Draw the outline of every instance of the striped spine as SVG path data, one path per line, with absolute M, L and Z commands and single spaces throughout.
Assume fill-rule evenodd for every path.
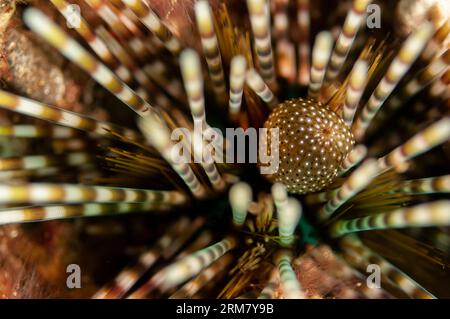
M 139 18 L 144 25 L 160 40 L 170 52 L 176 56 L 181 52 L 182 48 L 181 44 L 179 41 L 163 23 L 153 10 L 141 0 L 122 0 L 122 2 L 130 8 Z
M 149 92 L 151 100 L 164 107 L 168 107 L 170 103 L 168 99 L 159 91 L 151 81 L 145 71 L 145 67 L 141 68 L 135 61 L 137 59 L 143 62 L 150 58 L 148 48 L 139 36 L 140 32 L 138 27 L 134 23 L 128 16 L 124 14 L 118 9 L 106 1 L 100 0 L 87 0 L 87 2 L 110 27 L 122 40 L 123 44 L 116 40 L 116 37 L 109 32 L 103 25 L 96 28 L 96 32 L 104 39 L 114 55 L 131 71 L 137 81 L 142 86 L 136 90 L 143 99 L 148 99 L 147 91 Z
M 369 216 L 347 220 L 340 220 L 333 224 L 330 229 L 330 235 L 333 237 L 339 237 L 351 233 L 364 231 L 390 229 L 397 229 L 413 227 L 450 226 L 450 200 L 442 200 L 429 203 L 423 204 L 408 208 L 403 208 L 392 211 L 393 212 L 377 213 Z
M 289 19 L 287 14 L 288 6 L 288 0 L 275 0 L 270 3 L 272 9 L 273 21 L 274 37 L 277 41 L 284 38 L 288 37 L 289 23 Z
M 167 127 L 159 121 L 161 119 L 151 116 L 145 118 L 141 118 L 138 123 L 145 136 L 149 141 L 161 154 L 185 183 L 195 197 L 200 198 L 204 196 L 206 191 L 205 189 L 196 176 L 189 164 L 175 159 L 172 152 L 174 148 L 174 144 L 171 142 L 170 133 Z
M 288 198 L 286 204 L 281 206 L 279 210 L 277 210 L 278 226 L 279 234 L 280 238 L 280 242 L 283 247 L 288 247 L 293 245 L 295 240 L 294 235 L 295 229 L 296 229 L 302 214 L 302 208 L 300 202 L 293 198 Z
M 197 159 L 201 159 L 200 164 L 203 168 L 207 177 L 210 182 L 212 186 L 216 191 L 221 191 L 225 189 L 226 184 L 215 164 L 213 155 L 210 150 L 206 148 L 206 144 L 203 140 L 203 133 L 196 132 L 194 128 L 194 133 L 193 141 L 190 142 L 193 148 L 194 156 L 194 161 L 198 163 Z
M 39 204 L 59 202 L 66 203 L 89 202 L 144 202 L 176 205 L 185 203 L 186 197 L 181 193 L 177 191 L 163 191 L 127 188 L 120 188 L 100 186 L 93 186 L 70 184 L 61 184 L 29 183 L 30 184 L 12 185 L 8 185 L 4 184 L 0 185 L 0 203 L 4 204 L 27 203 Z
M 198 30 L 200 34 L 203 51 L 208 67 L 213 89 L 218 101 L 225 101 L 227 97 L 221 56 L 215 31 L 212 12 L 207 0 L 200 0 L 195 3 L 195 12 Z
M 91 75 L 96 81 L 112 93 L 119 99 L 128 106 L 140 116 L 145 116 L 151 113 L 152 106 L 139 97 L 136 93 L 125 84 L 103 64 L 101 63 L 79 44 L 73 39 L 68 36 L 64 31 L 51 21 L 40 11 L 34 8 L 27 8 L 24 13 L 24 21 L 31 30 L 38 34 L 55 47 L 67 58 Z
M 338 176 L 342 176 L 354 167 L 358 165 L 366 156 L 368 151 L 366 147 L 362 144 L 356 145 L 353 149 L 347 156 L 344 160 L 340 167 L 338 172 Z
M 117 133 L 126 137 L 132 140 L 140 140 L 140 134 L 130 129 L 121 127 L 117 125 L 110 123 L 99 121 L 93 119 L 79 114 L 54 107 L 19 96 L 10 93 L 6 91 L 0 90 L 0 107 L 22 114 L 30 116 L 68 127 L 104 136 L 112 137 L 111 132 Z
M 177 291 L 168 298 L 172 299 L 183 299 L 190 298 L 194 295 L 199 291 L 219 274 L 225 271 L 226 267 L 231 263 L 232 259 L 231 254 L 226 254 L 220 258 L 212 264 L 207 268 L 200 272 L 196 277 L 192 279 L 184 285 Z
M 287 190 L 285 185 L 281 183 L 274 183 L 271 189 L 272 197 L 277 211 L 281 211 L 285 206 L 288 202 L 288 195 Z
M 0 171 L 17 170 L 32 170 L 45 168 L 57 166 L 80 166 L 92 162 L 93 158 L 90 154 L 82 152 L 78 152 L 74 153 L 70 153 L 62 155 L 32 155 L 13 157 L 0 157 Z
M 186 91 L 191 112 L 194 122 L 198 122 L 202 123 L 203 127 L 206 125 L 205 112 L 204 85 L 201 65 L 199 57 L 195 50 L 191 49 L 185 49 L 180 55 L 180 65 L 184 86 Z
M 136 91 L 141 98 L 149 99 L 149 97 L 160 106 L 167 107 L 170 103 L 169 101 L 152 82 L 147 74 L 143 70 L 135 61 L 136 57 L 133 55 L 128 53 L 126 49 L 122 45 L 104 26 L 100 26 L 96 29 L 96 33 L 105 40 L 108 45 L 113 53 L 119 60 L 122 64 L 126 66 L 132 73 L 134 77 L 139 85 Z M 150 93 L 150 96 L 147 94 Z
M 284 78 L 290 83 L 294 83 L 297 77 L 296 70 L 297 69 L 296 62 L 296 54 L 294 45 L 289 41 L 287 39 L 283 39 L 278 42 L 276 46 L 277 58 L 277 68 L 279 76 Z
M 305 86 L 309 84 L 310 78 L 310 46 L 309 42 L 310 36 L 310 7 L 309 0 L 297 0 L 297 22 L 299 26 L 299 33 L 298 60 L 299 62 L 298 79 L 299 84 Z
M 112 132 L 122 135 L 132 140 L 136 140 L 140 139 L 139 133 L 127 128 L 124 128 L 114 124 L 95 120 L 81 115 L 80 114 L 68 111 L 47 105 L 22 97 L 14 95 L 6 91 L 0 90 L 0 106 L 18 113 L 27 115 L 51 122 L 82 130 L 100 135 L 104 135 L 112 137 L 111 131 Z
M 353 121 L 354 116 L 363 93 L 366 85 L 366 81 L 368 76 L 368 66 L 366 61 L 357 61 L 352 70 L 350 76 L 348 86 L 346 92 L 345 100 L 343 108 L 343 112 L 342 116 L 344 121 L 350 129 L 351 128 Z
M 171 206 L 169 203 L 163 204 L 149 202 L 137 203 L 125 203 L 113 203 L 109 204 L 103 203 L 90 203 L 75 205 L 56 205 L 33 207 L 17 208 L 5 210 L 0 210 L 0 225 L 15 223 L 35 222 L 82 217 L 93 217 L 118 214 L 123 214 L 135 212 L 143 212 L 169 210 Z
M 291 265 L 292 259 L 292 253 L 289 251 L 284 251 L 284 250 L 277 253 L 276 260 L 278 267 L 278 271 L 284 299 L 303 299 L 305 298 L 303 290 L 293 269 Z
M 317 99 L 319 97 L 323 82 L 326 69 L 331 53 L 333 43 L 333 39 L 331 33 L 327 31 L 323 31 L 318 33 L 316 37 L 312 53 L 312 64 L 310 74 L 310 79 L 308 91 L 308 97 Z
M 312 204 L 323 203 L 327 202 L 336 195 L 339 190 L 339 188 L 335 188 L 337 189 L 329 190 L 325 191 L 316 193 L 308 194 L 305 199 L 307 204 Z
M 342 185 L 337 193 L 319 210 L 318 215 L 319 219 L 323 221 L 329 218 L 336 210 L 362 190 L 380 173 L 378 162 L 374 159 L 368 159 L 362 163 L 345 181 Z
M 406 142 L 378 160 L 381 169 L 388 169 L 397 166 L 419 155 L 428 151 L 434 147 L 450 139 L 450 117 L 447 116 L 431 125 L 422 131 L 418 133 Z
M 445 72 L 448 68 L 450 64 L 450 49 L 448 49 L 440 56 L 432 62 L 412 80 L 404 87 L 403 93 L 403 97 L 408 98 L 413 96 L 419 92 L 425 87 Z
M 395 112 L 411 98 L 417 94 L 434 81 L 439 82 L 439 78 L 446 72 L 450 63 L 450 49 L 449 49 L 432 62 L 423 70 L 412 79 L 403 87 L 399 93 L 393 95 L 391 99 L 387 103 L 384 111 L 380 113 L 376 119 L 374 131 L 377 130 L 382 122 Z
M 92 298 L 97 299 L 118 299 L 124 297 L 126 294 L 134 285 L 158 260 L 162 259 L 166 260 L 172 257 L 192 236 L 203 224 L 203 219 L 198 218 L 191 222 L 188 217 L 183 216 L 176 220 L 151 248 L 140 254 L 136 262 L 124 268 L 116 277 L 113 281 L 95 293 Z
M 433 59 L 436 55 L 441 53 L 442 48 L 444 48 L 447 39 L 450 32 L 450 20 L 447 19 L 442 25 L 438 28 L 433 36 L 427 44 L 426 48 L 423 51 L 421 55 L 421 61 L 429 61 Z
M 350 255 L 355 263 L 365 270 L 369 264 L 375 264 L 379 266 L 381 271 L 381 274 L 396 284 L 411 298 L 428 299 L 434 299 L 434 296 L 427 291 L 415 281 L 408 276 L 386 260 L 372 251 L 371 249 L 366 246 L 354 235 L 346 235 L 341 241 L 341 246 L 344 250 L 346 254 Z
M 62 139 L 68 139 L 76 137 L 79 133 L 78 131 L 70 128 L 55 125 L 47 127 L 38 125 L 24 124 L 20 124 L 18 125 L 0 125 L 0 136 L 4 136 L 20 138 L 35 138 L 48 137 Z M 0 95 L 1 97 L 1 90 Z
M 252 68 L 246 72 L 246 82 L 249 87 L 272 109 L 278 104 L 278 101 L 270 89 L 266 84 L 263 79 L 256 70 Z
M 400 182 L 389 191 L 393 193 L 418 194 L 423 194 L 446 193 L 450 193 L 450 175 L 446 175 L 442 176 L 434 177 L 429 177 L 420 179 L 408 180 Z
M 155 289 L 157 289 L 161 292 L 165 292 L 174 287 L 195 276 L 229 251 L 235 248 L 237 244 L 236 238 L 228 237 L 214 244 L 191 254 L 186 257 L 171 264 L 158 272 L 139 288 L 128 297 L 134 299 L 144 297 Z
M 247 63 L 245 57 L 241 55 L 237 55 L 232 58 L 231 62 L 230 71 L 230 75 L 229 110 L 231 117 L 240 113 L 241 107 L 243 91 L 247 66 Z
M 443 73 L 441 77 L 432 84 L 429 89 L 428 92 L 431 98 L 439 98 L 442 96 L 449 95 L 449 91 L 448 86 L 450 83 L 450 69 L 449 69 Z
M 408 37 L 397 55 L 392 62 L 387 71 L 367 103 L 363 108 L 360 115 L 356 120 L 354 128 L 354 134 L 357 141 L 361 141 L 362 140 L 369 125 L 373 118 L 397 85 L 401 79 L 409 69 L 418 56 L 433 33 L 433 27 L 431 23 L 427 22 L 426 23 L 418 27 L 416 31 Z
M 38 177 L 55 176 L 53 175 L 61 174 L 62 168 L 60 167 L 45 167 L 47 168 L 43 168 L 34 170 L 20 170 L 4 171 L 0 171 L 0 181 L 5 182 L 10 182 L 14 180 L 15 179 L 34 178 Z
M 109 5 L 110 4 L 103 0 L 84 0 L 103 20 L 103 21 L 107 23 L 114 32 L 119 35 L 130 37 L 130 32 L 127 27 L 125 22 L 120 19 L 121 18 L 118 14 L 117 9 Z
M 240 227 L 244 225 L 245 221 L 248 211 L 248 207 L 252 200 L 252 190 L 248 183 L 240 182 L 235 184 L 230 188 L 229 195 L 229 200 L 232 210 L 233 217 L 233 221 L 234 225 Z
M 351 48 L 357 33 L 362 24 L 365 22 L 366 10 L 371 1 L 372 0 L 353 0 L 352 8 L 348 12 L 341 32 L 338 38 L 334 49 L 326 72 L 325 79 L 325 83 L 332 83 L 337 77 L 344 63 Z
M 79 33 L 88 44 L 93 51 L 101 58 L 103 62 L 107 64 L 110 68 L 114 69 L 115 74 L 121 78 L 127 84 L 131 83 L 132 76 L 130 71 L 124 66 L 119 63 L 115 58 L 101 38 L 97 37 L 94 32 L 90 29 L 89 24 L 80 15 L 79 26 L 74 30 Z M 64 0 L 50 0 L 53 4 L 63 16 L 67 16 L 66 15 L 69 3 Z
M 289 83 L 293 83 L 296 79 L 297 73 L 295 45 L 289 40 L 289 18 L 287 13 L 288 7 L 288 0 L 277 0 L 272 2 L 273 8 L 273 19 L 274 37 L 276 41 L 276 45 L 275 50 L 278 75 L 286 79 Z
M 255 48 L 259 69 L 264 80 L 270 85 L 275 85 L 275 77 L 274 64 L 271 41 L 270 20 L 270 14 L 267 0 L 247 0 L 247 3 L 254 40 Z

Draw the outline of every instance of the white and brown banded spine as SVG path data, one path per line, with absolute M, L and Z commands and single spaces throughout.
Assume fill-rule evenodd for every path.
M 316 193 L 308 194 L 305 199 L 306 203 L 311 204 L 315 204 L 328 202 L 330 200 L 336 195 L 340 188 L 336 188 L 334 189 Z
M 32 203 L 36 204 L 53 203 L 102 202 L 146 202 L 164 204 L 171 204 L 175 205 L 184 203 L 186 199 L 185 195 L 177 191 L 165 191 L 125 188 L 121 188 L 101 186 L 93 186 L 70 184 L 32 183 L 16 185 L 0 185 L 0 203 L 6 204 L 25 203 Z
M 335 195 L 319 210 L 318 215 L 319 219 L 323 221 L 329 218 L 336 210 L 362 190 L 381 172 L 378 166 L 378 162 L 374 159 L 368 159 L 360 165 L 345 181 Z
M 273 18 L 273 36 L 276 41 L 288 37 L 289 23 L 289 18 L 287 14 L 288 6 L 288 0 L 274 0 L 270 2 L 271 10 Z
M 121 21 L 119 15 L 118 17 L 117 11 L 112 8 L 106 1 L 102 0 L 84 0 L 103 20 L 103 21 L 107 23 L 114 32 L 120 35 L 130 36 L 130 31 L 127 29 L 126 24 Z
M 185 49 L 180 55 L 180 67 L 184 85 L 188 98 L 189 105 L 194 122 L 200 122 L 204 126 L 206 126 L 205 109 L 204 86 L 201 64 L 198 54 L 192 49 Z
M 149 63 L 145 64 L 143 68 L 145 73 L 149 75 L 152 80 L 161 87 L 165 88 L 169 94 L 181 103 L 186 104 L 186 98 L 183 90 L 183 86 L 180 80 L 176 77 L 172 75 L 165 64 L 161 61 L 156 59 L 156 60 Z
M 161 204 L 148 202 L 138 203 L 130 203 L 125 202 L 121 203 L 92 203 L 69 205 L 55 205 L 6 209 L 0 210 L 0 225 L 15 223 L 35 222 L 83 217 L 92 217 L 139 212 L 158 211 L 168 210 L 173 207 L 169 204 Z
M 400 182 L 392 188 L 389 192 L 393 193 L 416 194 L 423 194 L 446 193 L 450 193 L 450 175 L 442 175 L 444 176 L 421 178 L 423 179 L 406 180 Z
M 195 239 L 195 240 L 188 245 L 185 249 L 176 255 L 175 260 L 180 260 L 185 257 L 196 251 L 197 251 L 207 246 L 211 245 L 211 244 L 213 240 L 213 233 L 208 230 L 203 230 Z
M 70 153 L 62 155 L 33 155 L 10 157 L 0 157 L 0 171 L 21 170 L 32 170 L 51 167 L 60 166 L 81 166 L 92 162 L 93 158 L 90 154 L 82 152 L 78 152 L 74 153 Z
M 74 28 L 83 38 L 88 44 L 93 51 L 101 58 L 104 63 L 114 70 L 115 74 L 122 79 L 125 83 L 130 84 L 132 81 L 132 76 L 130 70 L 129 70 L 117 60 L 115 58 L 101 38 L 98 37 L 91 29 L 89 25 L 81 15 L 78 28 Z M 59 12 L 65 16 L 67 9 L 69 5 L 65 0 L 51 0 L 52 4 L 57 8 Z
M 177 246 L 178 248 L 185 243 L 193 234 L 192 230 L 195 232 L 199 228 L 195 221 L 191 222 L 188 218 L 183 216 L 175 221 L 151 248 L 140 254 L 135 263 L 124 268 L 116 277 L 113 281 L 95 293 L 92 298 L 97 299 L 116 299 L 124 297 L 124 296 L 142 276 L 147 271 L 159 260 L 162 258 L 166 260 L 172 257 L 174 253 L 178 250 L 177 248 L 173 249 L 169 252 L 169 248 L 176 243 L 178 237 L 182 237 Z M 190 236 L 180 236 L 186 233 L 187 231 Z
M 162 269 L 153 276 L 145 283 L 128 297 L 133 299 L 145 297 L 149 293 L 157 289 L 161 292 L 165 292 L 178 285 L 195 276 L 229 251 L 235 248 L 237 244 L 237 240 L 232 237 L 227 237 L 219 242 L 193 253 L 180 260 L 177 261 Z
M 288 247 L 292 246 L 295 242 L 294 232 L 298 224 L 301 217 L 302 211 L 302 207 L 299 201 L 294 198 L 288 198 L 286 203 L 280 206 L 280 209 L 277 210 L 278 228 L 279 232 L 279 239 L 282 247 Z
M 274 183 L 271 189 L 271 193 L 272 195 L 273 201 L 277 210 L 278 211 L 282 210 L 284 207 L 288 202 L 288 195 L 287 190 L 285 185 L 281 183 Z
M 2 107 L 15 112 L 62 125 L 68 127 L 93 133 L 100 135 L 112 137 L 112 132 L 122 135 L 131 140 L 140 140 L 140 134 L 133 130 L 110 123 L 106 122 L 98 121 L 83 115 L 64 110 L 9 93 L 9 92 L 0 90 L 0 107 Z
M 202 133 L 196 133 L 194 129 L 194 137 L 192 142 L 191 140 L 191 146 L 192 144 L 195 159 L 201 159 L 200 164 L 203 168 L 207 177 L 213 188 L 217 191 L 221 191 L 225 188 L 226 184 L 220 173 L 217 168 L 215 163 L 213 154 L 206 148 L 207 145 L 203 141 Z
M 325 77 L 325 83 L 332 83 L 337 78 L 351 48 L 357 33 L 359 29 L 365 20 L 367 6 L 370 4 L 371 0 L 353 0 L 352 8 L 350 9 L 348 13 L 332 54 L 330 60 Z
M 448 68 L 450 64 L 450 49 L 447 49 L 443 54 L 433 61 L 421 72 L 412 80 L 407 84 L 403 90 L 403 97 L 408 98 L 416 94 L 433 81 L 438 77 L 442 75 Z
M 122 2 L 130 8 L 140 19 L 142 23 L 162 41 L 166 48 L 176 56 L 182 51 L 182 47 L 180 42 L 163 23 L 153 10 L 141 0 L 122 0 Z
M 44 126 L 29 124 L 19 124 L 17 125 L 0 125 L 0 136 L 4 136 L 22 138 L 36 138 L 49 137 L 57 139 L 67 139 L 74 138 L 80 135 L 79 131 L 71 128 L 54 125 L 50 126 Z M 1 90 L 0 95 L 1 97 Z
M 139 97 L 135 92 L 124 83 L 111 71 L 103 64 L 101 63 L 78 43 L 67 35 L 64 31 L 51 21 L 40 11 L 34 8 L 27 8 L 24 13 L 24 21 L 31 30 L 41 36 L 60 51 L 63 55 L 88 73 L 100 84 L 112 93 L 119 99 L 139 115 L 146 116 L 152 112 L 152 106 Z
M 338 172 L 338 176 L 342 176 L 354 167 L 358 165 L 366 156 L 368 152 L 367 148 L 362 144 L 356 145 L 353 149 L 347 156 L 344 160 L 340 167 Z
M 247 71 L 246 76 L 246 82 L 249 87 L 266 103 L 267 103 L 270 108 L 274 108 L 278 103 L 277 99 L 269 87 L 264 81 L 260 74 L 256 70 L 252 68 Z
M 211 152 L 205 154 L 209 157 L 204 161 L 204 151 L 205 145 L 203 137 L 203 130 L 212 130 L 206 122 L 204 88 L 203 78 L 200 59 L 195 50 L 191 49 L 185 49 L 180 55 L 180 66 L 185 90 L 187 94 L 189 105 L 193 119 L 194 124 L 194 128 L 198 125 L 202 128 L 201 134 L 197 134 L 194 130 L 194 141 L 188 141 L 193 146 L 196 159 L 201 158 L 201 163 L 204 167 L 205 171 L 213 186 L 218 190 L 222 190 L 225 185 L 220 174 L 214 165 Z M 212 142 L 214 145 L 216 150 L 222 151 L 222 145 L 218 138 Z M 189 139 L 186 135 L 187 140 Z
M 247 3 L 254 40 L 256 55 L 259 69 L 264 80 L 270 85 L 275 85 L 275 78 L 274 61 L 271 41 L 270 18 L 269 6 L 267 0 L 247 0 Z
M 120 42 L 116 40 L 112 34 L 103 26 L 99 26 L 96 30 L 96 33 L 105 40 L 112 52 L 119 60 L 123 64 L 130 70 L 139 85 L 136 92 L 143 99 L 145 98 L 155 103 L 160 106 L 166 107 L 169 105 L 169 101 L 152 82 L 149 77 L 135 61 L 136 57 L 128 53 L 128 51 L 124 48 Z
M 344 121 L 350 129 L 351 128 L 353 121 L 354 116 L 363 93 L 366 85 L 366 80 L 368 76 L 368 66 L 366 61 L 357 61 L 354 66 L 351 72 L 346 92 L 345 99 L 342 116 Z
M 44 177 L 53 176 L 59 174 L 63 171 L 63 167 L 47 167 L 39 169 L 31 170 L 20 170 L 4 171 L 0 171 L 0 181 L 5 182 L 10 182 L 16 179 L 22 180 L 24 179 Z
M 238 182 L 231 187 L 229 191 L 229 199 L 230 205 L 232 209 L 233 221 L 234 225 L 241 227 L 244 225 L 248 212 L 248 208 L 252 200 L 253 193 L 251 187 L 247 183 L 243 182 Z
M 87 0 L 87 2 L 99 15 L 121 39 L 129 45 L 121 43 L 103 26 L 98 26 L 95 30 L 105 41 L 112 52 L 118 59 L 121 63 L 129 69 L 141 87 L 137 88 L 137 92 L 141 92 L 150 93 L 150 95 L 144 94 L 139 95 L 146 100 L 148 96 L 152 102 L 164 107 L 168 107 L 170 103 L 169 101 L 152 82 L 147 75 L 135 60 L 143 62 L 149 57 L 149 52 L 145 49 L 147 48 L 141 39 L 133 34 L 128 28 L 138 30 L 137 26 L 124 15 L 117 9 L 106 2 L 98 0 Z
M 161 61 L 156 57 L 161 54 L 164 46 L 158 38 L 153 34 L 150 36 L 140 28 L 142 23 L 134 12 L 120 0 L 104 0 L 114 12 L 131 33 L 131 36 L 127 37 L 125 33 L 121 35 L 122 39 L 126 42 L 129 48 L 139 56 L 142 63 L 150 59 Z
M 223 103 L 227 98 L 225 82 L 221 56 L 214 27 L 212 12 L 207 0 L 200 0 L 195 3 L 195 12 L 198 30 L 200 34 L 203 51 L 208 67 L 213 89 L 218 101 Z
M 182 287 L 169 297 L 169 299 L 183 299 L 190 298 L 194 295 L 199 291 L 219 274 L 225 271 L 226 267 L 230 264 L 233 259 L 230 253 L 224 255 L 217 260 L 208 267 L 202 271 L 194 278 L 182 286 Z
M 434 147 L 449 140 L 450 138 L 450 117 L 447 116 L 442 119 L 434 123 L 415 135 L 409 140 L 378 160 L 380 168 L 384 170 L 397 166 L 419 155 L 428 151 Z
M 353 131 L 357 141 L 362 141 L 366 131 L 372 120 L 378 111 L 395 88 L 403 76 L 409 69 L 420 53 L 431 36 L 433 31 L 433 27 L 431 23 L 427 22 L 419 27 L 414 33 L 410 35 L 403 45 L 399 52 L 390 65 L 386 73 L 378 85 L 367 103 L 363 108 L 360 115 L 356 120 Z
M 277 70 L 278 75 L 286 79 L 290 83 L 295 83 L 297 75 L 296 54 L 296 50 L 294 44 L 289 39 L 289 32 L 290 24 L 288 13 L 288 0 L 277 0 L 271 2 L 273 13 L 273 22 L 274 36 L 276 45 L 275 46 Z
M 437 55 L 441 53 L 443 48 L 445 48 L 444 44 L 447 40 L 448 36 L 450 32 L 450 20 L 448 20 L 438 28 L 433 36 L 427 44 L 421 55 L 421 60 L 426 61 L 430 61 Z
M 150 55 L 156 52 L 145 42 L 147 41 L 151 43 L 151 39 L 146 38 L 142 31 L 140 29 L 137 24 L 140 24 L 139 20 L 133 12 L 127 7 L 123 7 L 121 2 L 114 4 L 107 0 L 86 0 L 90 5 L 117 36 L 121 39 L 123 44 L 140 62 L 144 62 L 151 57 Z
M 74 152 L 87 151 L 89 147 L 89 140 L 80 138 L 75 138 L 71 139 L 53 139 L 50 144 L 52 149 L 55 154 L 60 154 L 68 152 Z
M 443 73 L 441 77 L 434 82 L 429 88 L 427 93 L 432 99 L 435 98 L 439 99 L 443 96 L 450 95 L 450 90 L 448 87 L 450 83 L 450 69 L 449 69 Z
M 450 49 L 446 50 L 440 57 L 431 62 L 425 69 L 420 72 L 403 87 L 399 93 L 393 95 L 391 99 L 386 104 L 384 112 L 381 112 L 376 119 L 378 121 L 373 124 L 378 124 L 382 122 L 400 108 L 407 101 L 418 93 L 431 83 L 438 80 L 434 83 L 439 82 L 439 78 L 444 75 L 450 63 Z M 376 125 L 375 129 L 381 127 Z M 443 95 L 441 91 L 439 95 Z
M 323 32 L 318 33 L 316 37 L 312 53 L 312 62 L 310 74 L 310 79 L 308 91 L 308 97 L 318 99 L 323 83 L 324 77 L 331 53 L 333 42 L 333 38 L 330 32 L 326 31 L 321 31 Z
M 441 200 L 412 207 L 398 209 L 390 212 L 378 213 L 363 217 L 347 220 L 340 220 L 334 223 L 329 230 L 332 237 L 339 237 L 351 233 L 364 231 L 390 229 L 397 229 L 414 227 L 450 226 L 450 200 Z
M 170 133 L 168 129 L 164 124 L 160 122 L 160 119 L 152 116 L 145 118 L 143 118 L 138 122 L 139 126 L 148 140 L 161 154 L 181 178 L 195 197 L 200 198 L 207 194 L 205 189 L 196 176 L 189 164 L 182 161 L 175 161 L 173 154 L 174 145 L 171 141 L 170 137 Z
M 276 258 L 282 293 L 285 299 L 305 299 L 304 293 L 296 274 L 291 265 L 292 260 L 292 256 L 290 251 L 283 251 L 278 251 Z
M 247 61 L 243 55 L 237 55 L 232 58 L 230 68 L 230 81 L 229 104 L 229 112 L 232 117 L 238 115 L 241 109 L 242 100 L 245 78 L 247 66 Z
M 381 271 L 382 276 L 393 282 L 411 298 L 428 299 L 434 299 L 434 296 L 427 291 L 415 281 L 408 276 L 382 257 L 375 253 L 361 242 L 355 235 L 346 235 L 341 241 L 341 246 L 344 250 L 344 254 L 348 254 L 354 263 L 362 269 L 367 269 L 368 264 L 375 264 L 379 266 Z
M 309 42 L 310 36 L 310 0 L 297 0 L 297 21 L 299 28 L 299 32 L 298 59 L 299 63 L 298 76 L 298 80 L 299 84 L 305 86 L 309 84 L 310 78 L 310 46 Z

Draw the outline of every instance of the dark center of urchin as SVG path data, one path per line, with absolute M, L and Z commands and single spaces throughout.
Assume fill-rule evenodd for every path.
M 268 129 L 279 128 L 279 169 L 275 174 L 267 176 L 271 181 L 283 183 L 291 193 L 303 194 L 322 190 L 331 184 L 336 178 L 338 169 L 347 155 L 352 150 L 354 142 L 352 134 L 342 118 L 325 105 L 312 99 L 297 98 L 286 101 L 277 106 L 266 121 L 264 127 Z

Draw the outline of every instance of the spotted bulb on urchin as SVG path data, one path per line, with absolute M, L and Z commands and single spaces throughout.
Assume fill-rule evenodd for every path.
M 338 169 L 347 155 L 352 150 L 354 142 L 353 136 L 348 127 L 342 119 L 326 105 L 312 99 L 297 98 L 286 101 L 278 105 L 273 111 L 263 126 L 269 130 L 273 128 L 279 128 L 279 167 L 277 172 L 267 176 L 270 181 L 283 183 L 289 192 L 300 194 L 319 191 L 331 184 L 336 178 Z M 267 142 L 270 143 L 270 136 Z

